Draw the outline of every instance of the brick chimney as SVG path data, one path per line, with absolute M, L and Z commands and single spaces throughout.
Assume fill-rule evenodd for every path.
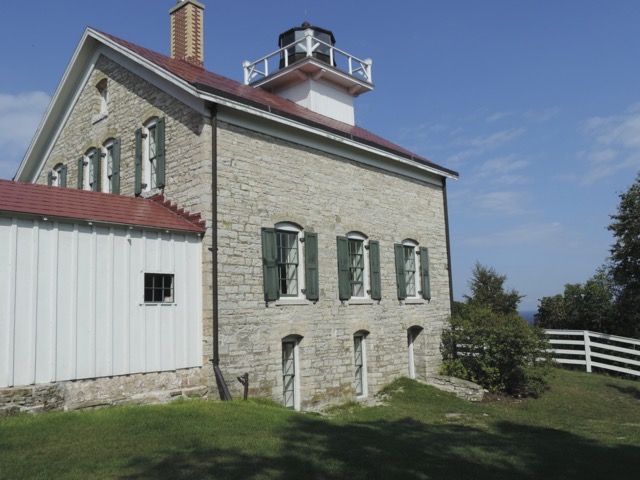
M 169 10 L 171 18 L 171 57 L 177 59 L 182 60 L 202 68 L 204 64 L 203 49 L 203 17 L 204 5 L 196 0 L 179 0 L 177 4 Z

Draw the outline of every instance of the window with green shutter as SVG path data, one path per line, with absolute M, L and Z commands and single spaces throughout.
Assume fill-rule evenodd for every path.
M 430 274 L 429 269 L 429 251 L 427 247 L 420 247 L 419 254 L 420 252 L 420 262 L 421 284 L 421 289 L 422 298 L 426 300 L 431 300 Z
M 380 255 L 380 246 L 378 241 L 374 240 L 369 240 L 369 254 L 370 276 L 370 297 L 374 300 L 381 300 L 382 296 L 381 287 L 381 278 Z
M 312 232 L 303 232 L 301 228 L 294 224 L 282 222 L 278 224 L 273 228 L 262 228 L 262 249 L 265 299 L 267 302 L 282 299 L 305 299 L 316 302 L 319 298 L 318 243 L 317 234 Z
M 77 189 L 83 189 L 84 187 L 85 162 L 85 160 L 84 156 L 80 157 L 77 161 Z
M 142 149 L 143 145 L 143 132 L 141 128 L 140 128 L 135 131 L 135 147 L 134 170 L 134 191 L 135 195 L 140 195 L 143 189 L 142 180 L 143 158 L 143 153 Z
M 106 170 L 106 178 L 107 190 L 109 193 L 118 194 L 120 193 L 120 139 L 114 139 L 105 143 L 104 148 L 105 152 Z
M 350 232 L 345 236 L 337 236 L 339 300 L 359 299 L 381 299 L 379 245 L 377 241 L 369 240 L 364 234 L 357 232 Z

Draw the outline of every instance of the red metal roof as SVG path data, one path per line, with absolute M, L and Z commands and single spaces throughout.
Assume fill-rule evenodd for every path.
M 66 188 L 11 181 L 0 179 L 0 213 L 7 213 L 44 216 L 58 219 L 81 220 L 89 222 L 116 224 L 161 229 L 203 233 L 206 227 L 199 214 L 190 214 L 167 201 L 160 194 L 149 199 Z
M 180 60 L 174 59 L 103 32 L 98 32 L 125 48 L 185 81 L 200 90 L 221 96 L 247 104 L 327 130 L 339 135 L 367 145 L 374 146 L 457 177 L 458 173 L 438 165 L 360 127 L 347 124 L 314 112 L 287 99 L 258 88 L 251 87 Z

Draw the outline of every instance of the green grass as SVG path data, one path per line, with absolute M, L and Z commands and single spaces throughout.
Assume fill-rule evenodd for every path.
M 293 412 L 266 401 L 226 402 L 184 401 L 161 406 L 116 408 L 95 411 L 0 418 L 0 479 L 63 478 L 179 479 L 198 478 L 387 479 L 391 478 L 458 479 L 640 479 L 640 382 L 559 370 L 554 377 L 551 390 L 539 399 L 518 401 L 497 399 L 474 405 L 424 385 L 403 378 L 386 389 L 390 400 L 385 406 L 367 408 L 353 403 L 333 408 L 325 416 Z

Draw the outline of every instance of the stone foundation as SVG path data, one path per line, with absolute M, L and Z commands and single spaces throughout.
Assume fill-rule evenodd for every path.
M 136 405 L 165 403 L 178 398 L 207 398 L 210 392 L 209 384 L 214 385 L 210 368 L 195 368 L 174 371 L 138 374 L 36 385 L 0 389 L 0 415 L 10 415 L 23 412 L 34 413 L 49 411 L 67 411 L 97 408 L 116 405 Z M 215 386 L 212 390 L 215 395 Z
M 426 383 L 443 391 L 454 393 L 459 398 L 473 402 L 478 402 L 483 399 L 484 391 L 482 387 L 472 382 L 453 377 L 445 376 L 435 375 L 427 378 Z

